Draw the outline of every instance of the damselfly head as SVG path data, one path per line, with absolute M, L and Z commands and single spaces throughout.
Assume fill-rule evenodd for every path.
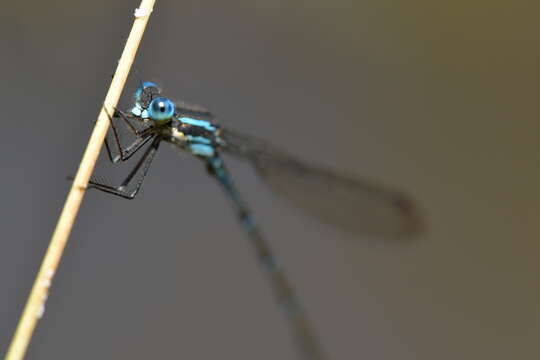
M 174 103 L 170 100 L 166 98 L 162 97 L 157 97 L 151 101 L 147 109 L 148 117 L 152 120 L 157 123 L 162 123 L 167 121 L 171 119 L 175 112 L 175 107 Z

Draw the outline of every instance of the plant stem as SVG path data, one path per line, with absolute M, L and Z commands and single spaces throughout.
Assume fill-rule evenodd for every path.
M 26 304 L 6 356 L 6 360 L 23 360 L 38 320 L 43 314 L 50 286 L 57 269 L 70 234 L 83 198 L 87 184 L 92 173 L 109 126 L 108 113 L 113 113 L 120 97 L 151 12 L 156 0 L 142 0 L 140 6 L 135 12 L 135 20 L 105 99 L 86 149 L 52 237 L 48 248 Z

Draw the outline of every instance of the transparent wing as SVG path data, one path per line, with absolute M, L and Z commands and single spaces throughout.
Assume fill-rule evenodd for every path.
M 187 116 L 192 116 L 198 118 L 203 118 L 211 121 L 214 117 L 210 111 L 205 108 L 201 106 L 188 103 L 184 101 L 175 101 L 176 111 L 176 117 Z
M 289 201 L 325 222 L 332 224 L 356 234 L 375 235 L 381 237 L 401 237 L 414 234 L 420 230 L 421 224 L 417 209 L 412 201 L 401 193 L 348 176 L 312 166 L 299 161 L 261 140 L 226 129 L 222 129 L 219 134 L 224 143 L 223 151 L 250 161 L 262 178 L 278 193 L 286 197 Z

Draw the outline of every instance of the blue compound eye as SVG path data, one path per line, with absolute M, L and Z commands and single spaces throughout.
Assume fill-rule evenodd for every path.
M 166 120 L 168 120 L 174 115 L 175 109 L 173 102 L 166 98 L 159 97 L 152 100 L 149 105 L 148 109 L 147 109 L 149 117 L 153 120 L 159 122 Z

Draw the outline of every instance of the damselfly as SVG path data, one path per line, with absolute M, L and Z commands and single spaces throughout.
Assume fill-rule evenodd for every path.
M 111 136 L 115 144 L 114 148 L 106 138 L 105 143 L 108 156 L 113 163 L 126 161 L 147 145 L 146 150 L 125 179 L 119 186 L 112 186 L 96 179 L 90 181 L 89 187 L 129 199 L 136 197 L 161 142 L 166 141 L 202 160 L 209 174 L 219 182 L 230 199 L 241 223 L 245 229 L 254 248 L 258 259 L 267 275 L 279 304 L 283 310 L 304 359 L 324 359 L 319 344 L 294 292 L 277 262 L 253 217 L 249 208 L 234 185 L 222 157 L 223 153 L 232 155 L 250 162 L 262 178 L 276 191 L 293 203 L 326 222 L 347 230 L 352 233 L 401 238 L 416 233 L 419 229 L 419 218 L 412 202 L 406 197 L 394 191 L 303 163 L 263 141 L 220 126 L 213 119 L 213 115 L 205 109 L 184 104 L 176 103 L 162 96 L 160 88 L 152 82 L 143 82 L 134 93 L 134 105 L 128 113 L 118 110 L 111 117 Z M 136 139 L 129 144 L 123 145 L 116 122 L 120 122 Z

